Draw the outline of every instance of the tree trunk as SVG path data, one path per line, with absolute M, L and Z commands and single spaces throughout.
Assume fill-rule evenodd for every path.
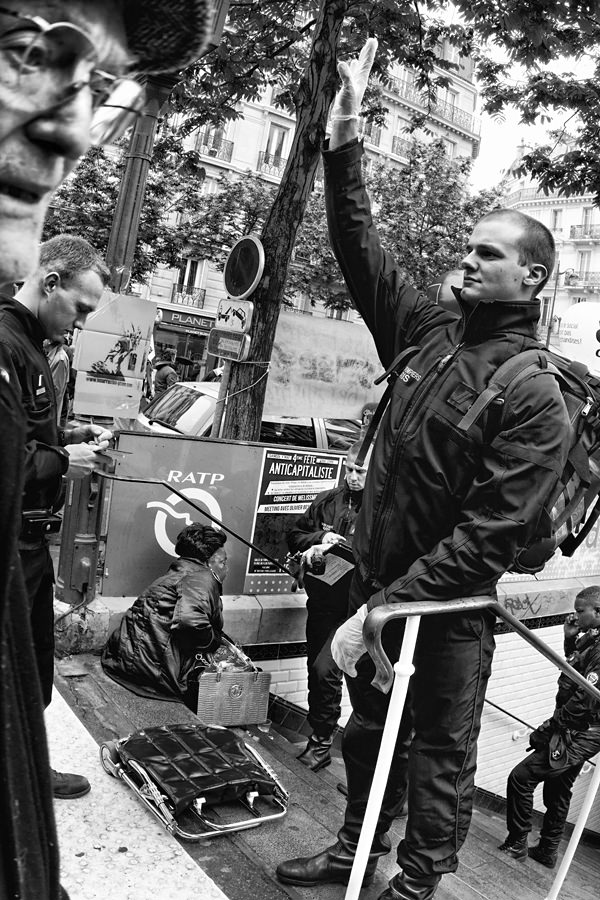
M 325 132 L 328 112 L 336 89 L 336 51 L 348 0 L 323 0 L 314 31 L 311 49 L 305 73 L 298 89 L 296 131 L 286 167 L 272 208 L 261 236 L 265 254 L 265 274 L 251 299 L 256 306 L 250 333 L 251 343 L 249 361 L 232 365 L 223 437 L 238 440 L 258 440 L 267 381 L 265 365 L 271 358 L 277 323 L 283 299 L 288 269 L 298 228 L 301 223 L 310 194 Z M 302 327 L 302 319 L 298 317 L 298 327 Z

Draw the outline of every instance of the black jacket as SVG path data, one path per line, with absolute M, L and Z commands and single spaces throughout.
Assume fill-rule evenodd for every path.
M 345 485 L 320 493 L 311 504 L 304 514 L 298 518 L 293 527 L 287 534 L 287 541 L 290 552 L 304 551 L 322 542 L 327 532 L 334 532 L 343 536 L 351 543 L 355 528 L 356 518 L 362 502 L 363 491 L 352 491 Z
M 169 695 L 181 698 L 187 688 L 188 677 L 193 668 L 197 652 L 213 652 L 221 645 L 223 626 L 221 586 L 213 576 L 208 566 L 195 560 L 181 558 L 171 565 L 168 572 L 154 581 L 138 598 L 122 619 L 120 626 L 109 637 L 102 659 L 103 668 L 108 675 L 128 687 L 136 686 L 145 688 L 143 694 Z
M 553 715 L 554 723 L 562 729 L 585 730 L 593 726 L 600 727 L 600 705 L 565 674 L 560 674 L 558 681 L 558 688 L 555 711 Z M 569 664 L 579 672 L 596 687 L 600 687 L 600 630 L 592 629 L 573 639 L 565 638 L 565 655 Z
M 540 309 L 539 301 L 480 304 L 472 310 L 463 307 L 461 316 L 443 309 L 405 283 L 393 259 L 382 248 L 372 218 L 361 170 L 362 147 L 354 141 L 337 150 L 325 153 L 326 201 L 331 243 L 354 302 L 373 335 L 381 364 L 387 369 L 402 350 L 415 344 L 420 348 L 396 379 L 391 402 L 379 429 L 370 465 L 353 547 L 364 579 L 374 587 L 369 607 L 389 601 L 441 600 L 492 593 L 500 576 L 510 568 L 519 547 L 526 545 L 535 529 L 546 498 L 566 460 L 570 427 L 566 407 L 555 379 L 549 374 L 534 375 L 512 391 L 495 431 L 477 426 L 467 436 L 456 425 L 506 358 L 533 346 Z
M 10 297 L 0 295 L 0 359 L 8 371 L 12 382 L 18 387 L 19 398 L 26 414 L 26 429 L 23 510 L 58 508 L 62 505 L 62 475 L 67 471 L 69 463 L 68 454 L 60 446 L 54 390 L 48 362 L 43 349 L 44 335 L 39 321 L 24 305 Z
M 317 544 L 321 543 L 326 533 L 332 531 L 345 537 L 348 544 L 352 544 L 357 516 L 362 504 L 363 491 L 352 491 L 345 485 L 320 493 L 311 504 L 307 510 L 295 523 L 293 528 L 287 533 L 287 541 L 290 552 L 304 551 Z M 333 585 L 329 585 L 314 577 L 309 570 L 305 573 L 304 584 L 310 603 L 309 608 L 316 609 L 320 608 L 325 612 L 338 612 L 342 616 L 346 615 L 351 572 L 340 579 Z

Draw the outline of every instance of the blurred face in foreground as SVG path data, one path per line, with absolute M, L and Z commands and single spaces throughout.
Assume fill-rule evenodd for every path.
M 115 0 L 0 0 L 0 284 L 24 279 L 35 267 L 43 222 L 52 194 L 92 144 L 92 114 L 105 101 L 112 76 L 120 76 L 127 62 L 127 49 L 120 3 Z

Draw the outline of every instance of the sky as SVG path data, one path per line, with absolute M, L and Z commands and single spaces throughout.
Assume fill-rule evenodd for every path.
M 481 143 L 479 156 L 472 166 L 471 183 L 476 190 L 482 190 L 494 187 L 501 179 L 504 172 L 517 156 L 517 150 L 521 142 L 532 145 L 544 143 L 547 133 L 546 126 L 524 126 L 519 123 L 519 115 L 515 110 L 507 109 L 504 121 L 494 119 L 486 114 L 482 114 Z

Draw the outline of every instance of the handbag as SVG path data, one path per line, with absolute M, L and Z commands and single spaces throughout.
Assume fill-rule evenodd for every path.
M 198 654 L 196 658 L 196 666 L 191 679 L 197 679 L 198 693 L 195 712 L 202 722 L 211 725 L 231 726 L 255 724 L 261 724 L 267 720 L 267 715 L 271 677 L 270 673 L 262 672 L 243 651 L 224 636 L 221 647 L 213 654 Z

